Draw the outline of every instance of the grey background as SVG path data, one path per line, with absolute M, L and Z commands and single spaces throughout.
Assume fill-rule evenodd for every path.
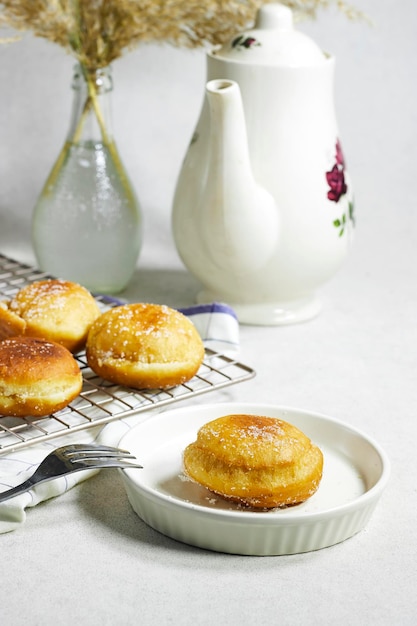
M 364 431 L 385 448 L 393 467 L 389 486 L 365 530 L 342 544 L 316 552 L 286 557 L 249 558 L 207 552 L 167 539 L 142 523 L 131 510 L 117 472 L 103 472 L 57 499 L 28 510 L 26 522 L 18 531 L 0 537 L 4 579 L 0 592 L 3 621 L 12 626 L 86 623 L 96 625 L 264 625 L 414 625 L 416 621 L 416 482 L 415 443 L 417 435 L 416 405 L 417 299 L 416 207 L 417 121 L 416 117 L 417 5 L 413 0 L 358 0 L 358 5 L 370 14 L 375 25 L 353 24 L 332 11 L 301 27 L 337 57 L 336 100 L 341 137 L 356 195 L 357 228 L 353 249 L 340 273 L 322 289 L 323 312 L 313 321 L 295 326 L 265 328 L 242 326 L 240 359 L 258 372 L 254 380 L 195 400 L 200 403 L 226 401 L 273 403 L 324 413 Z M 140 197 L 145 216 L 145 246 L 126 298 L 163 302 L 173 306 L 191 304 L 199 286 L 180 263 L 171 235 L 170 214 L 175 181 L 201 105 L 204 82 L 204 53 L 149 46 L 131 52 L 114 65 L 114 129 L 119 148 Z M 67 133 L 71 100 L 72 60 L 54 46 L 29 37 L 20 43 L 0 48 L 0 251 L 23 260 L 32 260 L 28 227 L 34 202 Z

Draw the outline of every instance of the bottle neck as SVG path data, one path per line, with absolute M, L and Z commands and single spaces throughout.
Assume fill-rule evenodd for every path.
M 67 140 L 72 143 L 88 142 L 101 143 L 110 143 L 112 139 L 111 108 L 111 94 L 113 85 L 110 67 L 101 68 L 96 70 L 84 70 L 79 64 L 75 67 L 72 85 L 74 95 L 71 122 Z

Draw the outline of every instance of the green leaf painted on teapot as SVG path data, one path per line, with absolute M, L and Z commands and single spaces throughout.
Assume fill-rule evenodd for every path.
M 240 35 L 234 39 L 233 40 L 231 44 L 232 49 L 233 48 L 240 49 L 244 48 L 246 49 L 250 49 L 255 46 L 259 46 L 261 45 L 259 41 L 257 41 L 254 37 L 242 35 Z

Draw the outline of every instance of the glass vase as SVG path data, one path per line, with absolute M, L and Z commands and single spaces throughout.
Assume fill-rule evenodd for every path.
M 112 90 L 111 67 L 91 71 L 78 64 L 75 69 L 72 87 L 74 92 L 71 124 L 66 141 L 49 175 L 34 209 L 32 221 L 32 241 L 39 268 L 57 277 L 80 283 L 94 293 L 118 293 L 126 287 L 134 271 L 142 243 L 142 223 L 140 206 L 121 160 L 112 135 L 110 98 Z

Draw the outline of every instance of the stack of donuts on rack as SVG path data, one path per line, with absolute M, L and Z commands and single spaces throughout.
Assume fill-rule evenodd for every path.
M 74 282 L 56 279 L 49 279 L 31 283 L 22 288 L 12 299 L 0 301 L 0 416 L 29 417 L 43 417 L 63 409 L 82 392 L 82 373 L 74 355 L 85 349 L 88 366 L 98 375 L 114 383 L 137 388 L 165 388 L 184 383 L 196 374 L 204 358 L 204 346 L 196 328 L 186 316 L 168 306 L 142 303 L 121 305 L 102 312 L 96 300 L 88 290 Z

